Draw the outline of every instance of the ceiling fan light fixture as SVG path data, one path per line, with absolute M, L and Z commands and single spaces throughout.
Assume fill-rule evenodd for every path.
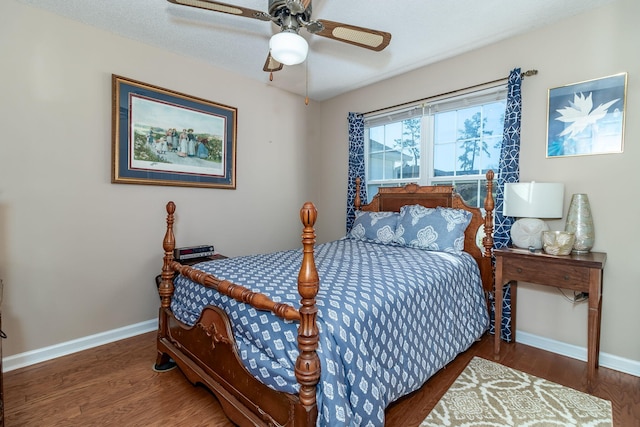
M 269 43 L 271 56 L 277 61 L 285 65 L 294 65 L 302 63 L 306 59 L 308 51 L 308 44 L 305 39 L 294 31 L 289 30 L 285 30 L 272 36 Z

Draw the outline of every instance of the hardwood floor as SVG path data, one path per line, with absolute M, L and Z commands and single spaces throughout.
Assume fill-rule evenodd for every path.
M 78 353 L 6 373 L 4 377 L 5 426 L 215 426 L 225 427 L 234 425 L 227 420 L 214 396 L 202 386 L 192 386 L 178 369 L 163 373 L 156 373 L 151 369 L 155 359 L 155 331 Z M 492 336 L 486 336 L 424 384 L 423 388 L 391 405 L 387 410 L 387 427 L 417 427 L 474 355 L 493 360 Z M 586 376 L 586 363 L 516 343 L 501 346 L 500 363 L 581 391 L 587 391 Z M 640 427 L 640 378 L 604 368 L 599 368 L 591 394 L 612 401 L 614 427 Z

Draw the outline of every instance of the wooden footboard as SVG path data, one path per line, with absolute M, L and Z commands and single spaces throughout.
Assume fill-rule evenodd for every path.
M 312 203 L 306 203 L 299 214 L 304 227 L 302 236 L 303 258 L 298 278 L 298 289 L 301 296 L 301 307 L 297 309 L 287 304 L 273 302 L 265 295 L 180 264 L 174 260 L 175 239 L 173 231 L 175 204 L 170 201 L 167 205 L 167 229 L 163 243 L 165 253 L 159 292 L 161 299 L 157 345 L 158 354 L 155 366 L 164 366 L 172 359 L 192 383 L 201 383 L 207 386 L 218 398 L 227 416 L 235 423 L 242 426 L 314 426 L 317 419 L 316 388 L 320 375 L 320 363 L 316 351 L 319 339 L 316 321 L 317 310 L 315 298 L 318 291 L 319 281 L 313 255 L 315 240 L 314 228 L 317 212 Z M 244 366 L 238 354 L 229 319 L 224 311 L 216 307 L 206 307 L 195 325 L 190 327 L 177 320 L 170 310 L 171 300 L 174 289 L 173 280 L 176 271 L 201 284 L 237 300 L 251 305 L 257 309 L 270 311 L 284 319 L 300 322 L 298 337 L 299 356 L 296 362 L 295 373 L 301 390 L 298 395 L 278 392 L 266 386 L 252 376 Z

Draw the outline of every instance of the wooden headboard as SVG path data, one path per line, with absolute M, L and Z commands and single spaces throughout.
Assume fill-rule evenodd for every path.
M 418 204 L 430 208 L 441 206 L 462 209 L 471 212 L 472 218 L 470 223 L 465 232 L 464 250 L 475 258 L 480 268 L 484 289 L 488 292 L 493 291 L 493 269 L 491 261 L 493 242 L 493 217 L 494 201 L 492 196 L 494 172 L 490 170 L 486 173 L 487 183 L 487 195 L 484 202 L 485 215 L 483 216 L 481 209 L 468 206 L 452 186 L 420 186 L 414 183 L 408 184 L 403 187 L 381 187 L 370 203 L 365 205 L 361 205 L 360 188 L 360 179 L 356 178 L 356 186 L 355 209 L 365 211 L 391 211 L 398 212 L 402 206 Z

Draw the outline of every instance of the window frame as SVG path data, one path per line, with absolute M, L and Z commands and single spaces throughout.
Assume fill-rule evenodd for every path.
M 377 192 L 377 188 L 384 187 L 404 186 L 409 183 L 416 183 L 420 185 L 451 185 L 455 187 L 467 183 L 476 183 L 475 201 L 481 209 L 486 189 L 486 171 L 481 167 L 477 174 L 461 175 L 455 175 L 445 176 L 435 176 L 434 154 L 435 142 L 435 118 L 436 114 L 477 106 L 483 106 L 497 102 L 504 102 L 506 110 L 507 90 L 506 85 L 500 84 L 469 92 L 439 97 L 420 104 L 413 104 L 400 109 L 390 109 L 374 115 L 365 116 L 365 142 L 364 146 L 365 166 L 365 179 L 367 187 L 368 202 Z M 370 128 L 399 122 L 420 116 L 421 121 L 420 144 L 420 177 L 380 179 L 371 179 L 370 170 Z

